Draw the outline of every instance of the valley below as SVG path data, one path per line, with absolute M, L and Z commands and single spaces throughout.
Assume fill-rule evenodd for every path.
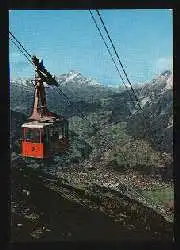
M 114 240 L 118 241 L 129 240 L 147 240 L 172 240 L 173 236 L 173 232 L 172 213 L 161 208 L 157 211 L 150 207 L 150 203 L 143 204 L 142 199 L 139 195 L 127 190 L 127 185 L 121 185 L 118 190 L 108 186 L 101 176 L 101 181 L 97 180 L 91 182 L 87 180 L 93 176 L 102 174 L 102 170 L 71 170 L 67 169 L 62 172 L 58 178 L 45 172 L 42 167 L 35 169 L 24 164 L 22 160 L 16 161 L 12 170 L 12 217 L 11 221 L 12 225 L 11 233 L 13 242 L 30 241 L 72 241 L 96 240 L 103 241 Z M 113 182 L 112 176 L 108 182 Z M 82 177 L 78 181 L 77 175 Z

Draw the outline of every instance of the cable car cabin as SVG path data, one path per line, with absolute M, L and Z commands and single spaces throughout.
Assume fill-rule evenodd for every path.
M 21 126 L 23 131 L 22 148 L 22 156 L 29 157 L 38 158 L 42 159 L 47 158 L 53 155 L 54 154 L 63 152 L 67 149 L 68 145 L 68 121 L 64 119 L 63 120 L 56 122 L 45 122 L 33 121 L 25 123 Z
M 46 69 L 36 56 L 32 56 L 32 62 L 35 67 L 35 82 L 34 101 L 31 115 L 28 119 L 28 121 L 21 126 L 23 130 L 23 135 L 21 152 L 22 156 L 29 157 L 38 158 L 42 159 L 47 158 L 57 153 L 62 153 L 67 149 L 68 145 L 68 121 L 63 117 L 51 112 L 47 109 L 46 100 L 46 95 L 44 86 L 44 82 L 50 85 L 58 86 L 58 83 L 55 79 Z M 41 107 L 39 106 L 41 102 Z

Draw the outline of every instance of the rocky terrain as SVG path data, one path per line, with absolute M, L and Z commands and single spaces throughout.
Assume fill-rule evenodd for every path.
M 70 139 L 70 147 L 65 154 L 53 156 L 49 161 L 41 162 L 31 159 L 21 159 L 20 154 L 20 143 L 19 138 L 21 134 L 20 126 L 30 114 L 33 100 L 33 86 L 29 79 L 11 82 L 11 126 L 12 176 L 13 188 L 12 209 L 14 205 L 12 227 L 14 240 L 52 239 L 69 240 L 89 237 L 88 225 L 80 226 L 76 229 L 72 229 L 73 222 L 79 224 L 74 216 L 70 228 L 61 233 L 64 229 L 60 228 L 57 222 L 61 218 L 56 212 L 52 219 L 49 206 L 42 217 L 39 213 L 44 209 L 38 202 L 41 196 L 48 194 L 53 204 L 54 195 L 60 199 L 64 207 L 78 205 L 77 210 L 72 208 L 73 213 L 83 214 L 82 218 L 89 209 L 95 211 L 86 217 L 104 221 L 100 230 L 104 229 L 104 235 L 108 235 L 108 227 L 112 228 L 113 233 L 108 239 L 123 237 L 137 238 L 143 233 L 145 238 L 154 239 L 173 239 L 173 187 L 172 134 L 173 122 L 172 103 L 172 90 L 173 86 L 172 73 L 168 71 L 164 72 L 158 77 L 149 83 L 139 86 L 136 90 L 143 112 L 134 107 L 132 97 L 130 98 L 127 90 L 121 89 L 117 90 L 103 86 L 92 79 L 88 79 L 77 72 L 72 71 L 57 78 L 62 89 L 71 99 L 72 103 L 69 105 L 64 98 L 54 94 L 54 90 L 46 87 L 48 106 L 50 110 L 64 115 L 69 119 Z M 78 112 L 77 107 L 87 118 L 83 120 Z M 43 193 L 36 193 L 35 188 L 36 183 Z M 64 210 L 57 210 L 61 213 L 66 213 L 67 219 L 70 214 Z M 66 219 L 63 223 L 65 228 L 70 222 Z M 32 210 L 35 202 L 39 211 Z M 31 218 L 33 213 L 37 214 L 34 218 L 35 223 Z M 94 237 L 100 237 L 98 233 L 94 233 Z M 110 205 L 106 205 L 106 199 Z M 52 224 L 46 221 L 51 220 Z M 26 207 L 21 206 L 21 202 Z M 85 223 L 90 223 L 89 219 Z M 72 202 L 68 204 L 67 200 Z
M 151 142 L 157 150 L 168 152 L 172 154 L 173 146 L 173 139 L 172 141 L 173 135 L 173 76 L 171 71 L 164 71 L 160 76 L 153 80 L 149 83 L 144 85 L 142 88 L 138 89 L 138 94 L 141 106 L 143 108 L 145 117 L 148 122 L 147 128 L 148 132 L 142 134 L 142 126 L 144 126 L 145 119 L 143 119 L 142 114 L 137 113 L 137 112 L 133 115 L 128 124 L 129 126 L 129 130 L 132 135 L 140 136 L 140 133 L 144 137 L 148 138 L 148 137 L 152 136 Z M 136 125 L 138 121 L 138 126 Z

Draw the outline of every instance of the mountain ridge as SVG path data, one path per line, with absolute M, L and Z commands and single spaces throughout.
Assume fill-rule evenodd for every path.
M 114 91 L 110 87 L 92 83 L 88 78 L 84 78 L 80 72 L 74 71 L 70 71 L 69 74 L 62 74 L 58 81 L 62 83 L 60 87 L 63 91 L 71 100 L 71 105 L 68 104 L 66 99 L 54 93 L 51 88 L 46 88 L 48 109 L 68 117 L 79 116 L 77 112 L 77 108 L 81 110 L 83 114 L 87 116 L 91 113 L 98 112 L 104 114 L 105 123 L 110 126 L 114 123 L 123 122 L 127 122 L 128 133 L 133 136 L 142 138 L 142 131 L 144 131 L 144 122 L 142 112 L 138 108 L 136 101 L 130 90 Z M 159 141 L 163 141 L 162 137 L 167 139 L 167 147 L 165 142 L 162 150 L 172 151 L 172 137 L 173 115 L 172 109 L 173 99 L 173 74 L 170 70 L 166 70 L 157 77 L 148 83 L 141 86 L 137 86 L 135 90 L 139 100 L 140 104 L 152 130 L 153 140 Z M 11 99 L 10 106 L 12 110 L 20 112 L 30 116 L 33 102 L 33 84 L 26 78 L 24 83 L 22 79 L 18 82 L 13 82 L 10 87 Z M 145 138 L 150 139 L 146 134 Z M 82 85 L 83 80 L 87 80 Z M 129 94 L 131 94 L 131 98 L 130 100 Z M 134 106 L 136 103 L 136 109 Z

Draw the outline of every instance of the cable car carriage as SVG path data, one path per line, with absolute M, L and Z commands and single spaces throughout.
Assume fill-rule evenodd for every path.
M 23 136 L 21 146 L 21 152 L 22 156 L 42 159 L 47 158 L 57 153 L 62 153 L 67 149 L 68 145 L 68 121 L 63 117 L 51 112 L 49 112 L 46 106 L 46 96 L 44 87 L 43 83 L 45 80 L 47 84 L 57 85 L 54 79 L 50 78 L 51 82 L 47 80 L 47 76 L 51 76 L 49 72 L 47 72 L 42 64 L 40 64 L 38 59 L 34 56 L 33 60 L 32 60 L 36 67 L 35 85 L 35 89 L 33 110 L 31 115 L 27 121 L 21 126 L 23 131 L 22 132 Z M 41 109 L 39 106 L 40 100 L 41 98 Z
M 45 122 L 33 121 L 24 123 L 21 127 L 22 127 L 23 131 L 22 150 L 22 155 L 28 157 L 41 158 L 41 159 L 49 157 L 54 154 L 57 153 L 62 153 L 66 150 L 68 143 L 68 121 L 63 118 L 58 121 L 52 122 Z

